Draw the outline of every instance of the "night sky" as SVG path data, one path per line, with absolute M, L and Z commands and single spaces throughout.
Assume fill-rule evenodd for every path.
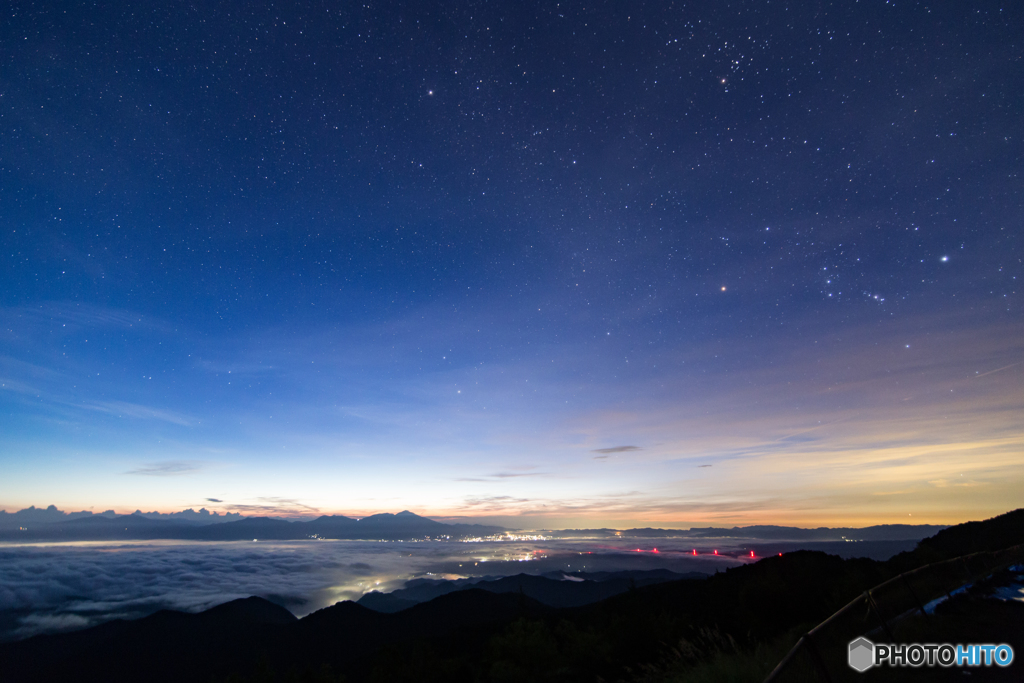
M 278 515 L 412 511 L 442 519 L 459 516 L 522 527 L 626 525 L 952 523 L 989 516 L 1024 505 L 1024 321 L 1021 304 L 1024 198 L 1024 8 L 1012 2 L 407 2 L 160 3 L 145 1 L 92 4 L 12 2 L 0 28 L 0 509 L 55 504 L 63 509 L 176 510 L 188 507 Z

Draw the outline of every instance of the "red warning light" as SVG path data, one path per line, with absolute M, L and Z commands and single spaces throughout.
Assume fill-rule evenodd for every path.
M 751 551 L 750 556 L 753 557 L 754 557 L 754 551 Z
M 779 554 L 780 558 L 782 555 L 781 551 Z
M 696 556 L 697 554 L 697 553 L 696 549 L 693 549 L 692 554 Z
M 716 550 L 714 550 L 714 554 L 717 555 L 718 555 L 718 551 Z
M 657 548 L 654 548 L 653 551 L 654 553 L 658 553 L 659 552 Z

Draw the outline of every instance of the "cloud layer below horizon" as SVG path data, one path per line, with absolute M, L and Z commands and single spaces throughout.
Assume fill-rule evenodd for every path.
M 556 569 L 583 570 L 584 564 L 562 566 L 561 556 L 579 557 L 575 542 L 521 543 L 389 543 L 333 541 L 327 542 L 189 543 L 159 542 L 109 544 L 105 543 L 0 546 L 0 640 L 21 638 L 40 633 L 82 628 L 116 618 L 136 619 L 161 609 L 197 612 L 233 599 L 258 595 L 284 606 L 299 617 L 342 600 L 355 600 L 370 590 L 391 591 L 409 579 L 432 571 L 432 578 L 512 574 Z M 740 563 L 730 558 L 689 558 L 684 548 L 673 554 L 669 548 L 675 541 L 659 538 L 664 554 L 639 556 L 587 541 L 587 549 L 596 550 L 590 570 L 606 570 L 665 567 L 673 570 L 710 572 Z M 553 559 L 527 561 L 539 547 Z

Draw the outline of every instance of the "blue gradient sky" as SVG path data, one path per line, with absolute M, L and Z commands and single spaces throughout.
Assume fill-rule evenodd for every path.
M 190 507 L 296 515 L 397 511 L 498 521 L 514 526 L 949 523 L 996 514 L 1024 504 L 1024 332 L 1019 303 L 1021 200 L 1020 10 L 989 3 L 940 9 L 867 2 L 830 9 L 599 4 L 593 7 L 405 5 L 176 8 L 134 3 L 64 13 L 19 5 L 1 29 L 0 102 L 0 260 L 0 509 L 55 503 L 63 509 L 169 510 Z

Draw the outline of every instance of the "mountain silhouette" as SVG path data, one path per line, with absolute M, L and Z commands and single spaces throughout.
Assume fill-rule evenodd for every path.
M 445 524 L 405 511 L 396 514 L 384 513 L 356 519 L 338 515 L 320 517 L 310 521 L 290 521 L 266 517 L 249 517 L 234 521 L 200 524 L 190 520 L 149 518 L 140 513 L 113 516 L 99 515 L 34 524 L 26 529 L 8 527 L 0 530 L 0 540 L 36 541 L 41 540 L 73 541 L 96 540 L 143 540 L 166 539 L 223 541 L 255 540 L 298 540 L 314 538 L 360 540 L 405 540 L 429 538 L 458 538 L 488 536 L 506 532 L 503 527 L 461 524 Z
M 164 610 L 134 621 L 117 620 L 75 633 L 36 636 L 20 642 L 0 645 L 0 678 L 4 683 L 66 681 L 95 682 L 150 681 L 154 683 L 202 681 L 239 672 L 249 676 L 259 665 L 285 670 L 310 661 L 357 673 L 366 670 L 372 662 L 370 656 L 384 645 L 395 645 L 427 635 L 437 638 L 460 632 L 459 641 L 474 642 L 495 627 L 519 617 L 541 615 L 547 608 L 521 595 L 497 594 L 474 589 L 450 594 L 395 615 L 379 613 L 347 600 L 299 619 L 283 608 L 257 597 L 233 601 L 198 614 Z

